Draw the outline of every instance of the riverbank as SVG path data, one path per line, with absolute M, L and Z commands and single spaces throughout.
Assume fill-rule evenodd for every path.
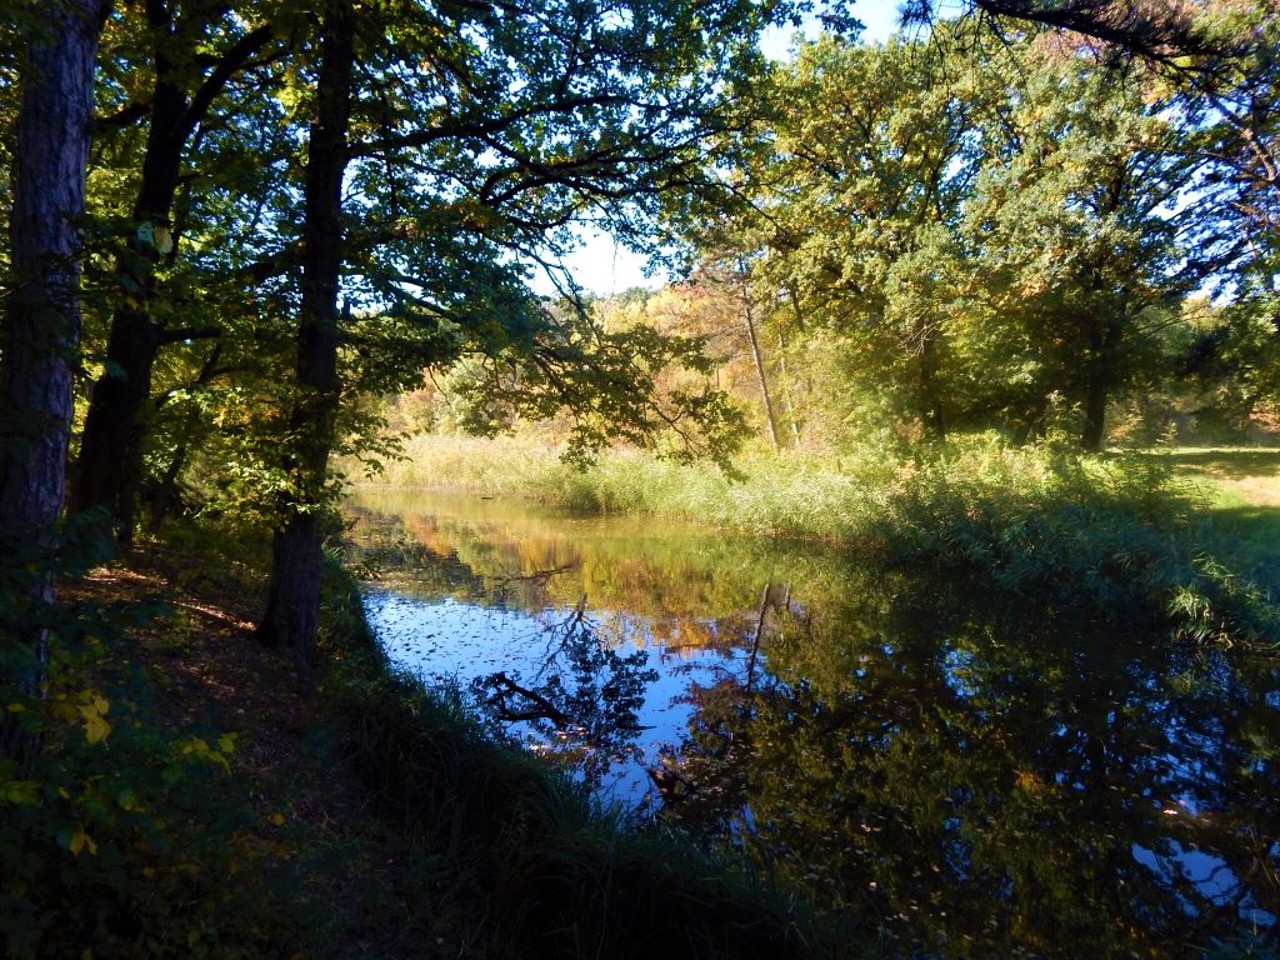
M 596 809 L 578 788 L 525 754 L 494 744 L 451 702 L 390 674 L 365 629 L 353 582 L 336 566 L 328 572 L 321 648 L 325 667 L 309 678 L 253 642 L 251 622 L 260 586 L 254 565 L 208 549 L 154 542 L 62 589 L 67 613 L 88 627 L 65 686 L 52 692 L 55 716 L 43 764 L 26 780 L 5 779 L 6 828 L 0 836 L 0 923 L 9 956 L 22 957 L 557 957 L 805 957 L 849 954 L 849 943 L 823 942 L 795 905 L 672 836 L 638 831 L 617 815 Z
M 862 949 L 750 876 L 666 833 L 638 831 L 526 756 L 494 745 L 451 700 L 389 673 L 368 637 L 350 578 L 333 568 L 326 587 L 321 674 L 306 678 L 253 642 L 251 622 L 261 601 L 264 546 L 221 536 L 206 525 L 176 531 L 62 589 L 67 627 L 45 763 L 30 777 L 0 781 L 7 822 L 0 834 L 0 925 L 9 955 L 20 957 L 279 957 L 479 958 L 554 957 L 796 957 L 857 955 Z M 858 496 L 881 507 L 849 545 L 891 561 L 982 569 L 1012 594 L 1030 586 L 1163 612 L 1186 635 L 1212 643 L 1265 645 L 1275 608 L 1253 583 L 1193 552 L 1199 536 L 1241 544 L 1231 529 L 1203 529 L 1200 498 L 1170 480 L 1174 470 L 1157 458 L 1137 458 L 1111 470 L 1028 457 L 993 462 L 976 454 L 946 467 L 901 465 L 897 483 L 870 487 L 872 464 L 863 464 Z
M 407 440 L 404 460 L 390 465 L 381 478 L 386 484 L 520 497 L 583 513 L 655 515 L 767 535 L 821 538 L 891 563 L 977 570 L 1003 590 L 1053 588 L 1066 600 L 1108 608 L 1126 616 L 1140 610 L 1167 620 L 1176 632 L 1208 642 L 1270 650 L 1280 648 L 1280 614 L 1272 599 L 1280 594 L 1280 478 L 1280 451 L 1167 450 L 1088 456 L 1049 444 L 1012 449 L 989 437 L 956 441 L 925 456 L 899 456 L 872 446 L 840 456 L 756 453 L 740 459 L 736 476 L 707 465 L 679 465 L 632 452 L 610 452 L 585 473 L 560 463 L 553 449 L 521 437 L 490 440 L 420 436 Z

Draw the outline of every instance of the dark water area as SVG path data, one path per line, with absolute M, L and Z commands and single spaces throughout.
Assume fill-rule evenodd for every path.
M 780 543 L 647 519 L 574 518 L 499 500 L 365 492 L 351 507 L 360 554 L 382 567 L 365 594 L 369 621 L 396 663 L 462 685 L 500 671 L 523 690 L 544 691 L 571 634 L 653 673 L 614 762 L 596 767 L 602 792 L 698 833 L 721 836 L 844 921 L 889 957 L 1135 957 L 1276 956 L 1280 938 L 1280 661 L 1175 641 L 1157 620 L 1122 623 L 1057 589 L 1051 597 L 995 592 L 982 581 L 897 569 L 809 544 Z M 536 749 L 573 758 L 573 731 L 595 730 L 591 722 L 510 727 Z

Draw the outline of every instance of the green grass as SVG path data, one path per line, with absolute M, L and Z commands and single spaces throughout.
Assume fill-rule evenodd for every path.
M 840 537 L 853 534 L 862 494 L 885 484 L 897 465 L 881 454 L 870 450 L 839 458 L 803 455 L 747 454 L 739 459 L 734 477 L 709 464 L 683 465 L 626 450 L 606 452 L 591 470 L 580 471 L 559 461 L 559 451 L 527 438 L 474 439 L 470 438 L 419 436 L 405 442 L 406 460 L 390 465 L 376 480 L 381 484 L 474 493 L 488 496 L 511 495 L 577 511 L 600 513 L 662 514 L 758 532 Z
M 1263 587 L 1272 599 L 1280 598 L 1280 450 L 1252 448 L 1175 448 L 1152 456 L 1166 457 L 1176 475 L 1198 485 L 1204 492 L 1205 500 L 1202 521 L 1228 564 Z
M 1240 448 L 1174 448 L 1150 455 L 1167 458 L 1179 476 L 1205 484 L 1215 506 L 1233 507 L 1245 505 L 1280 508 L 1280 449 Z

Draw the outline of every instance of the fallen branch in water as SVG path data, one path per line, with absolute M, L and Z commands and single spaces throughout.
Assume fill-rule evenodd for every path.
M 495 691 L 485 704 L 496 708 L 498 718 L 506 722 L 528 721 L 542 719 L 550 720 L 562 727 L 572 724 L 570 718 L 543 696 L 515 682 L 503 672 L 498 672 L 486 678 L 486 682 L 494 686 Z M 534 703 L 534 709 L 514 710 L 507 701 L 514 695 L 520 696 Z

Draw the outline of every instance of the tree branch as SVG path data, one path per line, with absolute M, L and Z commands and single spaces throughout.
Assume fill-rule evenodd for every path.
M 147 115 L 151 108 L 150 101 L 132 103 L 110 116 L 95 118 L 92 122 L 92 133 L 96 135 L 102 133 L 119 131 L 135 124 Z
M 250 57 L 268 43 L 273 36 L 273 29 L 268 25 L 257 28 L 246 34 L 221 57 L 214 70 L 195 93 L 178 123 L 181 139 L 185 138 L 206 115 L 212 103 L 225 88 L 228 82 Z

